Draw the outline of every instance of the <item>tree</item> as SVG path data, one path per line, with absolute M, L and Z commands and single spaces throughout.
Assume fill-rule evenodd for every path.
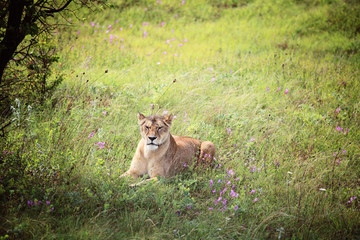
M 45 94 L 45 86 L 48 75 L 47 71 L 51 63 L 55 61 L 54 54 L 55 50 L 51 48 L 47 49 L 40 49 L 38 46 L 41 39 L 53 32 L 57 25 L 54 19 L 55 15 L 63 15 L 70 11 L 69 7 L 71 3 L 89 7 L 92 6 L 92 2 L 88 0 L 2 0 L 0 3 L 0 95 L 0 118 L 1 122 L 0 131 L 10 123 L 3 123 L 6 118 L 11 114 L 10 108 L 11 96 L 14 91 L 19 91 L 16 85 L 21 81 L 34 83 L 36 81 L 41 83 L 41 89 L 40 94 Z M 16 66 L 23 66 L 22 69 L 26 69 L 35 74 L 31 74 L 25 73 L 26 75 L 20 73 Z
M 0 85 L 2 81 L 5 69 L 9 61 L 15 57 L 15 55 L 22 55 L 22 59 L 26 57 L 28 48 L 35 43 L 37 38 L 43 33 L 47 33 L 52 29 L 51 24 L 49 24 L 47 20 L 55 14 L 65 10 L 73 0 L 68 0 L 61 2 L 45 0 L 5 0 L 1 5 L 0 15 L 2 19 L 0 23 Z M 24 40 L 26 36 L 30 36 L 29 43 L 17 52 L 18 47 Z

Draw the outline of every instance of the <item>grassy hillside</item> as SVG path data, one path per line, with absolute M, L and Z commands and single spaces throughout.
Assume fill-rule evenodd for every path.
M 53 68 L 53 78 L 63 76 L 64 82 L 42 108 L 29 108 L 18 101 L 14 106 L 14 122 L 7 138 L 2 143 L 0 191 L 1 195 L 1 239 L 266 239 L 354 239 L 360 236 L 359 186 L 360 152 L 359 78 L 360 6 L 356 1 L 239 1 L 225 0 L 144 1 L 113 1 L 110 7 L 100 11 L 81 10 L 77 19 L 67 19 L 54 35 L 54 44 L 58 45 L 60 60 Z M 192 170 L 172 178 L 134 188 L 128 186 L 133 182 L 118 178 L 128 168 L 140 137 L 136 115 L 138 111 L 146 115 L 175 113 L 172 134 L 213 141 L 217 148 L 217 167 L 206 171 Z

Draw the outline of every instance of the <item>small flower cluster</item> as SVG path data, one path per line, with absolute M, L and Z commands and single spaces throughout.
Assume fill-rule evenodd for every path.
M 96 146 L 98 146 L 97 149 L 103 149 L 105 144 L 105 142 L 98 142 L 93 144 Z M 94 137 L 95 133 L 95 131 L 93 131 L 88 135 L 87 139 L 89 139 L 93 137 Z
M 336 129 L 338 132 L 342 132 L 344 134 L 348 134 L 349 133 L 349 129 L 347 128 L 345 131 L 343 128 L 339 126 L 337 126 Z
M 4 156 L 9 155 L 13 155 L 14 152 L 10 152 L 6 150 L 4 152 Z
M 92 138 L 95 134 L 95 131 L 93 131 L 88 135 L 88 139 Z
M 289 89 L 287 88 L 284 93 L 284 95 L 287 95 L 289 93 Z M 280 85 L 276 91 L 277 92 L 279 92 L 281 89 Z M 270 91 L 269 87 L 266 87 L 266 91 L 269 92 L 270 92 Z
M 257 191 L 254 189 L 249 193 L 250 195 L 255 193 Z M 251 201 L 256 202 L 258 201 L 258 198 L 255 198 L 255 199 Z
M 350 200 L 345 204 L 350 204 L 358 197 L 354 196 L 350 198 Z
M 105 144 L 105 142 L 99 142 L 95 143 L 95 146 L 100 146 L 96 149 L 103 149 Z
M 55 208 L 50 206 L 50 203 L 51 205 L 50 201 L 45 201 L 45 203 L 41 202 L 43 201 L 38 200 L 34 200 L 34 201 L 29 200 L 28 199 L 27 204 L 28 207 L 39 206 L 46 204 L 46 206 L 47 206 L 51 207 L 50 210 L 51 211 L 55 210 L 53 209 Z
M 231 135 L 231 129 L 230 128 L 226 128 L 227 130 L 228 135 Z
M 337 157 L 340 153 L 338 153 L 334 152 L 333 155 L 336 159 Z M 338 158 L 337 163 L 336 161 L 337 165 L 340 165 L 341 161 L 341 158 Z M 344 149 L 342 151 L 343 154 L 346 154 L 347 151 Z
M 209 189 L 210 187 L 212 193 L 216 193 L 217 189 L 222 191 L 219 191 L 219 195 L 213 200 L 213 204 L 214 206 L 209 207 L 209 210 L 214 210 L 214 208 L 218 208 L 221 212 L 227 210 L 230 203 L 233 203 L 232 208 L 232 209 L 236 211 L 238 209 L 238 205 L 236 204 L 236 200 L 239 196 L 239 193 L 236 192 L 236 187 L 235 182 L 239 181 L 240 179 L 239 177 L 235 177 L 235 172 L 231 169 L 226 169 L 227 173 L 225 176 L 226 180 L 224 180 L 218 179 L 216 183 L 214 183 L 213 179 L 210 179 L 209 184 Z M 255 193 L 255 190 L 253 190 L 249 193 L 251 194 Z M 257 202 L 258 200 L 256 197 L 253 201 L 253 202 Z

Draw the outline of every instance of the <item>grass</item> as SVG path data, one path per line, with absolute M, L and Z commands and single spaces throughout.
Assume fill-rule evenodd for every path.
M 359 5 L 336 1 L 275 1 L 240 1 L 186 1 L 184 5 L 179 2 L 165 1 L 161 3 L 154 1 L 138 1 L 125 8 L 121 3 L 99 12 L 81 12 L 79 17 L 87 17 L 82 21 L 74 19 L 66 27 L 59 29 L 53 41 L 58 45 L 60 60 L 53 70 L 54 77 L 63 74 L 64 82 L 43 107 L 31 110 L 16 105 L 18 120 L 1 146 L 7 153 L 2 156 L 1 194 L 2 222 L 0 230 L 2 238 L 42 239 L 216 239 L 257 239 L 272 238 L 295 239 L 322 239 L 357 238 L 360 234 L 359 202 L 353 196 L 359 196 L 359 65 L 357 21 Z M 129 182 L 118 177 L 128 168 L 140 137 L 136 117 L 138 110 L 146 115 L 153 114 L 174 113 L 177 117 L 173 122 L 172 133 L 212 141 L 217 147 L 218 168 L 205 171 L 191 170 L 172 178 L 130 189 Z M 104 149 L 97 149 L 96 142 L 105 142 Z M 28 201 L 43 203 L 29 205 Z

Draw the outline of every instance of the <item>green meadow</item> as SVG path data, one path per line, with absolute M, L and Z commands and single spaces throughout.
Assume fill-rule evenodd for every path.
M 0 190 L 1 196 L 0 239 L 360 239 L 360 78 L 360 4 L 356 1 L 334 0 L 278 0 L 274 1 L 246 0 L 162 0 L 114 1 L 106 7 L 100 6 L 93 10 L 71 6 L 77 14 L 56 19 L 61 23 L 47 44 L 55 45 L 60 59 L 52 65 L 51 81 L 62 78 L 62 82 L 53 95 L 45 100 L 42 106 L 25 106 L 20 98 L 13 105 L 13 122 L 5 139 L 1 141 L 1 159 Z M 205 170 L 186 165 L 187 171 L 174 177 L 130 188 L 135 181 L 118 177 L 128 169 L 140 138 L 137 113 L 164 115 L 174 113 L 171 134 L 212 141 L 217 148 L 215 168 Z

